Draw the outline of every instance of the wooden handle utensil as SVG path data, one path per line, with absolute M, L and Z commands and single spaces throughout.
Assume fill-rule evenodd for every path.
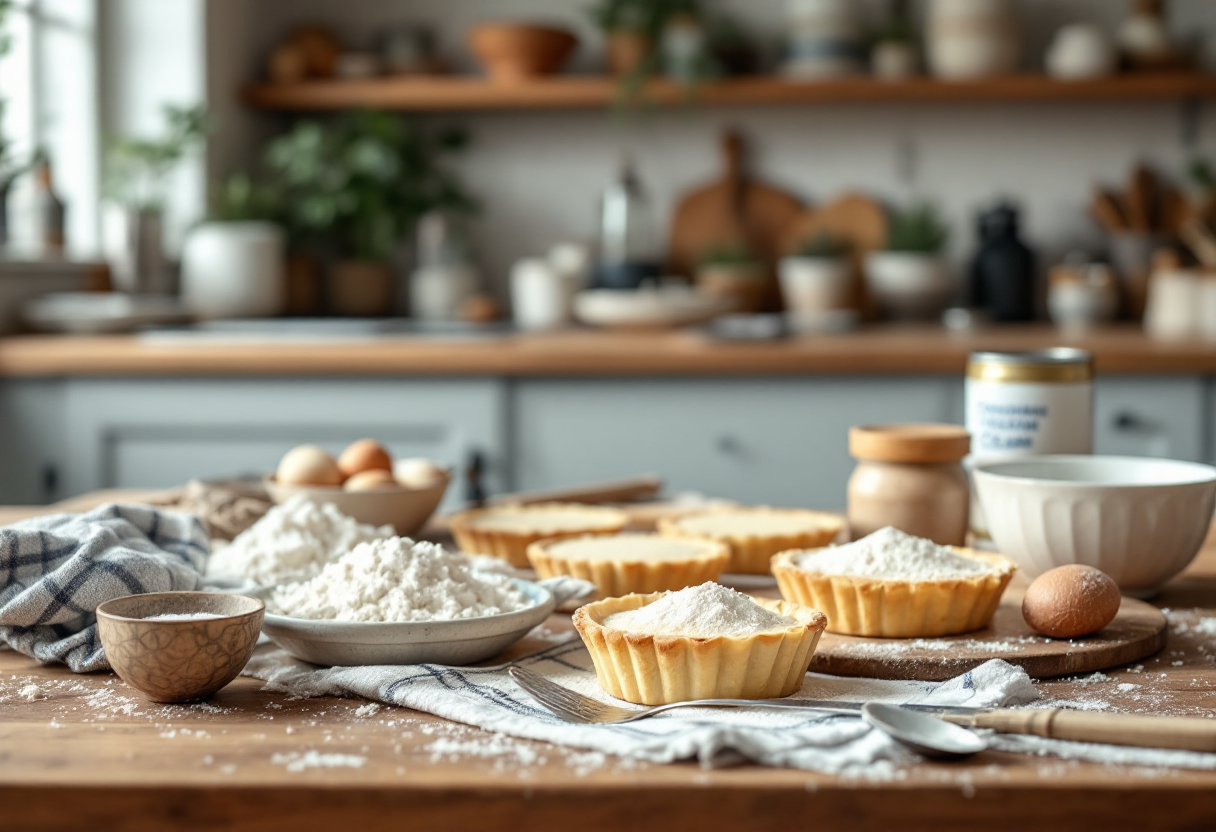
M 1120 205 L 1118 197 L 1108 190 L 1100 189 L 1095 192 L 1091 207 L 1091 215 L 1109 232 L 1118 232 L 1128 230 L 1128 224 Z
M 1038 710 L 997 710 L 972 714 L 943 716 L 947 721 L 967 727 L 992 729 L 1000 733 L 1023 734 L 1063 740 L 1203 752 L 1216 752 L 1216 719 L 1189 717 L 1170 717 L 1082 712 L 1063 709 Z
M 663 478 L 653 475 L 644 475 L 624 480 L 598 483 L 541 491 L 509 493 L 496 496 L 489 500 L 490 505 L 520 505 L 551 502 L 572 502 L 592 504 L 611 502 L 627 502 L 654 498 L 663 487 Z

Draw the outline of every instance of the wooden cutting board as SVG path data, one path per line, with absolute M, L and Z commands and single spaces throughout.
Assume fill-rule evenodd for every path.
M 775 287 L 775 263 L 780 255 L 783 236 L 790 223 L 803 213 L 803 204 L 797 197 L 779 188 L 751 179 L 747 173 L 744 141 L 738 133 L 728 132 L 722 136 L 724 174 L 719 180 L 685 195 L 678 203 L 673 216 L 669 239 L 669 266 L 675 274 L 692 277 L 700 260 L 712 249 L 723 246 L 745 246 L 763 260 Z
M 810 671 L 835 675 L 934 681 L 948 680 L 995 657 L 1025 668 L 1032 678 L 1049 678 L 1085 673 L 1132 664 L 1160 650 L 1165 645 L 1167 625 L 1163 612 L 1147 603 L 1125 597 L 1114 621 L 1096 635 L 1073 640 L 1052 640 L 1035 633 L 1022 619 L 1020 598 L 1007 596 L 999 607 L 990 628 L 959 636 L 936 639 L 868 639 L 825 633 L 810 665 Z

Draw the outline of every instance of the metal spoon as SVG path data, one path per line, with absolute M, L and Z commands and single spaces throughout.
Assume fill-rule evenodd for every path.
M 887 704 L 869 703 L 862 706 L 862 717 L 868 724 L 888 734 L 913 750 L 926 756 L 944 759 L 960 759 L 985 750 L 989 744 L 985 739 L 966 729 L 930 715 Z

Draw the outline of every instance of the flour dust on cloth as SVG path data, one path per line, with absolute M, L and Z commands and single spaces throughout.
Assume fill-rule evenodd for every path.
M 138 505 L 108 504 L 84 514 L 64 514 L 36 517 L 0 529 L 0 642 L 43 663 L 60 661 L 77 673 L 110 669 L 98 637 L 94 609 L 101 603 L 114 598 L 143 593 L 199 589 L 208 552 L 208 537 L 200 520 L 192 515 Z

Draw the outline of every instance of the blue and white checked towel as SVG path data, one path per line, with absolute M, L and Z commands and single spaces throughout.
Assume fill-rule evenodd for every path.
M 193 515 L 136 505 L 106 504 L 88 513 L 41 516 L 0 528 L 0 642 L 41 662 L 63 662 L 76 673 L 109 669 L 98 637 L 94 611 L 97 605 L 113 598 L 140 593 L 199 589 L 210 543 L 201 521 Z

